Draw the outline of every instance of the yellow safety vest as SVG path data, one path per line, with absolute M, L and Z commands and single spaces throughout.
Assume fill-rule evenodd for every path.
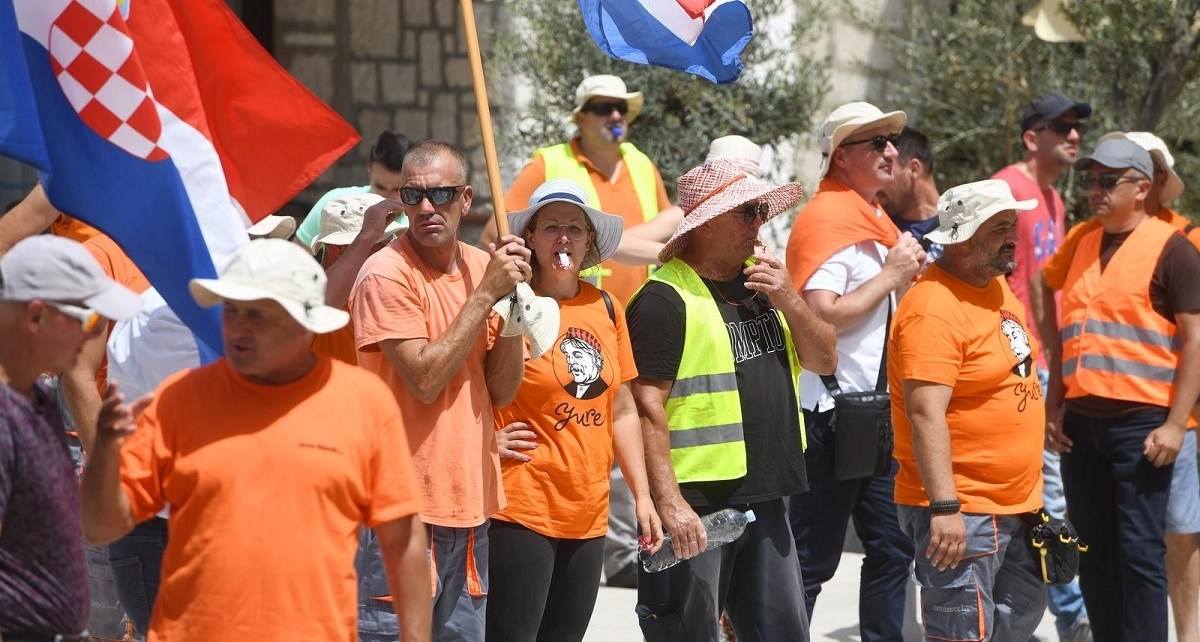
M 656 271 L 649 279 L 670 285 L 683 299 L 686 322 L 683 353 L 675 380 L 665 405 L 669 430 L 672 463 L 679 483 L 737 479 L 746 475 L 747 467 L 740 397 L 738 390 L 732 346 L 725 322 L 708 289 L 693 269 L 675 257 Z M 787 323 L 782 313 L 776 310 L 784 334 L 800 432 L 802 447 L 807 447 L 799 394 L 799 378 L 802 370 Z
M 587 194 L 590 207 L 604 211 L 585 164 L 578 162 L 570 142 L 537 149 L 534 154 L 543 158 L 545 165 L 545 177 L 547 181 L 557 178 L 569 179 L 583 187 Z M 632 180 L 637 198 L 641 208 L 644 222 L 652 220 L 659 212 L 658 206 L 656 173 L 652 161 L 631 143 L 625 142 L 619 146 L 620 153 Z

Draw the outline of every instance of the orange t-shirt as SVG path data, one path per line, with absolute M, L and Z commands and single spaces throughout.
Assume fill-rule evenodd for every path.
M 642 224 L 645 220 L 628 167 L 623 165 L 613 182 L 609 181 L 582 152 L 577 139 L 572 139 L 571 144 L 577 161 L 586 168 L 599 199 L 601 211 L 623 217 L 625 229 Z M 647 267 L 625 265 L 612 260 L 602 263 L 599 285 L 624 304 L 648 277 Z M 545 160 L 539 155 L 535 155 L 520 172 L 505 195 L 505 207 L 510 212 L 525 209 L 534 190 L 546 180 Z M 659 213 L 671 205 L 661 177 L 655 167 L 658 208 Z
M 369 372 L 318 356 L 314 368 L 297 382 L 275 386 L 257 384 L 236 373 L 226 360 L 171 376 L 158 388 L 155 400 L 138 420 L 138 429 L 121 451 L 121 479 L 135 518 L 140 522 L 170 504 L 169 539 L 162 562 L 162 583 L 154 609 L 148 640 L 354 640 L 357 624 L 357 584 L 354 565 L 360 523 L 374 526 L 417 513 L 421 506 L 399 410 L 387 387 Z
M 1081 238 L 1101 224 L 1094 219 L 1090 219 L 1074 225 L 1068 232 L 1062 244 L 1042 268 L 1042 275 L 1048 286 L 1054 290 L 1061 290 L 1065 283 L 1070 264 Z M 1189 219 L 1164 205 L 1155 216 L 1182 231 L 1192 224 Z M 1187 234 L 1188 239 L 1200 250 L 1200 227 L 1196 227 Z
M 528 452 L 532 461 L 502 460 L 503 485 L 508 504 L 495 518 L 515 522 L 549 537 L 579 539 L 598 537 L 606 533 L 609 491 L 609 476 L 613 459 L 613 404 L 620 386 L 638 376 L 620 302 L 613 299 L 615 321 L 611 319 L 600 293 L 595 287 L 583 282 L 576 297 L 560 302 L 560 332 L 552 348 L 536 360 L 527 361 L 521 386 L 513 403 L 495 411 L 496 430 L 518 420 L 527 423 L 538 436 L 538 447 Z
M 492 344 L 492 328 L 479 332 L 464 363 L 432 404 L 424 404 L 411 394 L 377 344 L 388 339 L 435 339 L 445 332 L 483 278 L 489 256 L 484 252 L 460 242 L 459 272 L 450 275 L 428 268 L 416 251 L 407 233 L 370 257 L 360 271 L 349 301 L 355 331 L 359 365 L 380 376 L 390 386 L 401 408 L 426 507 L 420 518 L 428 524 L 450 527 L 477 527 L 502 506 L 504 500 L 497 447 L 493 431 L 492 406 L 484 373 L 486 355 Z
M 322 354 L 349 364 L 358 366 L 358 355 L 355 344 L 354 324 L 352 320 L 341 328 L 328 333 L 316 334 L 309 348 L 316 354 Z
M 53 235 L 70 239 L 75 241 L 81 243 L 96 235 L 101 233 L 99 230 L 79 220 L 65 214 L 61 214 L 51 222 L 50 231 Z
M 1042 505 L 1042 457 L 1045 411 L 1036 369 L 1037 345 L 1025 324 L 1025 311 L 1003 278 L 994 278 L 982 289 L 955 278 L 934 264 L 920 281 L 903 297 L 894 316 L 888 348 L 888 365 L 898 473 L 895 480 L 895 499 L 898 504 L 929 505 L 914 457 L 912 427 L 906 412 L 902 381 L 917 380 L 952 386 L 953 391 L 946 414 L 950 434 L 952 468 L 957 494 L 964 511 L 993 514 L 1014 514 L 1031 511 Z

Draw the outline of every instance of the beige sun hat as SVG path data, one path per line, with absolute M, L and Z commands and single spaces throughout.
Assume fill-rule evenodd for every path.
M 297 227 L 295 219 L 289 216 L 269 215 L 247 228 L 247 234 L 252 238 L 272 238 L 289 239 Z
M 822 156 L 818 177 L 824 178 L 830 167 L 833 151 L 839 147 L 846 138 L 854 132 L 879 126 L 886 125 L 891 133 L 898 134 L 903 128 L 906 122 L 906 115 L 904 111 L 882 112 L 878 107 L 866 102 L 851 102 L 835 108 L 821 125 L 817 132 L 818 148 Z
M 335 245 L 349 245 L 355 240 L 362 228 L 366 210 L 385 199 L 375 193 L 344 194 L 328 201 L 324 206 L 320 214 L 320 231 L 313 239 L 311 246 L 314 251 L 322 244 Z M 408 226 L 400 221 L 405 218 L 402 212 L 397 218 L 387 225 L 379 241 L 382 241 L 402 231 Z
M 643 107 L 644 97 L 641 92 L 629 92 L 624 81 L 620 77 L 613 75 L 595 75 L 584 79 L 576 89 L 576 105 L 571 114 L 577 114 L 592 97 L 601 97 L 618 99 L 627 101 L 629 109 L 626 115 L 626 121 L 631 124 L 639 115 Z
M 952 187 L 940 196 L 937 205 L 939 223 L 938 227 L 924 236 L 931 241 L 944 245 L 956 244 L 970 239 L 985 222 L 998 213 L 1010 210 L 1026 211 L 1037 207 L 1037 199 L 1018 201 L 1013 197 L 1010 187 L 1004 180 L 989 179 Z
M 1166 144 L 1161 138 L 1150 132 L 1111 132 L 1102 136 L 1097 143 L 1115 139 L 1124 139 L 1129 140 L 1137 144 L 1149 153 L 1154 164 L 1156 171 L 1165 171 L 1168 176 L 1159 199 L 1165 203 L 1176 199 L 1183 193 L 1185 186 L 1179 175 L 1174 170 L 1174 159 Z
M 1040 0 L 1040 2 L 1022 17 L 1021 21 L 1024 26 L 1033 28 L 1036 36 L 1043 41 L 1052 43 L 1075 42 L 1083 42 L 1085 38 L 1066 17 L 1061 10 L 1062 0 Z
M 258 239 L 238 248 L 218 279 L 191 279 L 189 289 L 196 302 L 202 307 L 211 307 L 225 300 L 248 301 L 267 299 L 276 301 L 302 326 L 315 333 L 328 333 L 345 326 L 350 317 L 346 311 L 325 305 L 326 274 L 314 258 L 298 245 L 282 239 Z
M 802 184 L 794 182 L 776 186 L 750 175 L 729 159 L 714 159 L 692 169 L 678 179 L 677 188 L 681 207 L 684 211 L 684 217 L 674 235 L 667 241 L 658 256 L 660 262 L 665 263 L 687 247 L 689 232 L 720 215 L 751 201 L 762 201 L 768 203 L 767 221 L 797 205 L 804 195 Z
M 729 135 L 712 140 L 705 162 L 720 158 L 730 159 L 742 169 L 756 178 L 760 177 L 760 167 L 762 148 L 747 138 L 737 135 Z

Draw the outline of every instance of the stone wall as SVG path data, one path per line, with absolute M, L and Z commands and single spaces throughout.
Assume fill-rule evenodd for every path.
M 297 198 L 294 207 L 300 209 L 331 187 L 365 183 L 368 152 L 379 131 L 396 128 L 414 140 L 437 138 L 458 144 L 466 150 L 471 164 L 470 180 L 477 188 L 477 202 L 486 202 L 489 197 L 465 39 L 461 29 L 460 3 L 448 0 L 276 0 L 274 54 L 283 66 L 351 123 L 364 139 Z M 506 27 L 502 0 L 475 0 L 476 23 L 486 61 L 496 29 Z M 492 96 L 493 112 L 501 97 Z

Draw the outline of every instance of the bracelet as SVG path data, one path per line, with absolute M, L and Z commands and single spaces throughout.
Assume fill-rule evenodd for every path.
M 958 513 L 962 510 L 960 501 L 956 499 L 948 500 L 931 501 L 929 505 L 930 512 L 934 515 L 950 515 Z

